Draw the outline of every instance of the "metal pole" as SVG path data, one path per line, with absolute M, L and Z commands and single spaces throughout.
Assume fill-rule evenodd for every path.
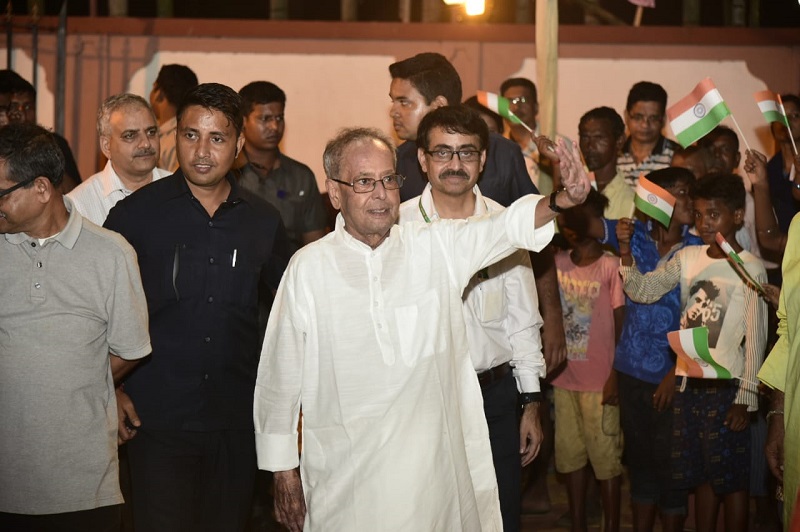
M 55 107 L 56 105 L 55 129 L 58 134 L 63 136 L 65 131 L 65 83 L 66 61 L 66 34 L 67 12 L 67 0 L 64 0 L 59 14 L 59 18 L 57 34 L 56 97 Z
M 357 4 L 356 0 L 341 0 L 340 4 L 341 8 L 341 21 L 357 21 L 358 17 L 357 12 Z
M 400 21 L 404 23 L 409 23 L 411 20 L 411 0 L 399 0 L 399 10 L 398 12 Z

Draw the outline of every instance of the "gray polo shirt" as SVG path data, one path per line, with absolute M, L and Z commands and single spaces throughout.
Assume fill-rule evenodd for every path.
M 119 235 L 83 220 L 68 198 L 64 199 L 71 216 L 62 231 L 42 244 L 23 233 L 0 235 L 0 513 L 45 514 L 86 510 L 122 502 L 118 479 L 117 446 L 117 414 L 109 351 L 125 359 L 138 359 L 150 354 L 147 309 L 135 253 L 129 244 Z

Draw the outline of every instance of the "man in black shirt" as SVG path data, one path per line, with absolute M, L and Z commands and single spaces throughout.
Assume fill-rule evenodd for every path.
M 144 187 L 116 205 L 110 212 L 104 226 L 121 233 L 136 250 L 148 304 L 153 356 L 126 380 L 123 393 L 118 393 L 129 428 L 121 427 L 122 439 L 130 439 L 129 445 L 135 526 L 137 530 L 243 530 L 250 507 L 256 468 L 252 413 L 254 388 L 261 343 L 259 307 L 277 287 L 288 258 L 288 243 L 277 210 L 237 185 L 230 170 L 243 143 L 241 99 L 231 88 L 218 84 L 203 84 L 189 92 L 178 110 L 177 152 L 180 168 L 176 173 Z

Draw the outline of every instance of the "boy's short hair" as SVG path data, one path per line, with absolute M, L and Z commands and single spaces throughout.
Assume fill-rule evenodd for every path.
M 668 167 L 653 171 L 647 174 L 646 178 L 655 184 L 662 188 L 670 188 L 679 183 L 685 183 L 692 185 L 695 180 L 694 174 L 688 169 L 680 167 Z
M 711 174 L 696 180 L 690 192 L 690 197 L 694 200 L 699 199 L 720 201 L 728 208 L 732 211 L 745 208 L 746 195 L 746 191 L 741 177 L 735 174 Z
M 589 236 L 590 221 L 592 217 L 602 217 L 609 202 L 608 198 L 595 190 L 591 189 L 585 201 L 581 204 L 565 210 L 559 217 L 559 225 L 563 228 L 569 229 L 576 233 L 577 237 L 582 239 Z
M 642 101 L 654 101 L 658 103 L 662 114 L 666 111 L 667 94 L 661 85 L 646 81 L 640 81 L 632 86 L 629 92 L 626 104 L 626 111 L 630 111 L 635 103 Z
M 739 151 L 739 139 L 737 133 L 729 127 L 725 125 L 718 125 L 697 143 L 707 149 L 712 145 L 717 138 L 728 136 L 733 141 L 735 149 Z
M 534 101 L 538 101 L 537 89 L 534 83 L 530 79 L 518 77 L 516 78 L 511 78 L 504 80 L 500 87 L 500 95 L 502 95 L 510 88 L 519 86 L 528 89 Z
M 609 124 L 613 136 L 617 139 L 625 134 L 625 125 L 621 116 L 612 108 L 606 106 L 602 106 L 590 110 L 581 117 L 579 123 L 579 129 L 588 120 L 604 120 Z

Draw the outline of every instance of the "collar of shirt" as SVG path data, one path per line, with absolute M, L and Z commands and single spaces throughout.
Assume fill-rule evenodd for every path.
M 661 153 L 665 150 L 666 137 L 660 135 L 658 140 L 651 152 L 650 155 Z M 632 137 L 628 136 L 622 148 L 622 153 L 631 153 L 630 149 Z
M 132 193 L 124 184 L 114 169 L 111 161 L 108 161 L 105 167 L 97 177 L 101 183 L 103 197 L 109 197 L 114 191 L 120 191 L 126 196 Z M 159 172 L 156 166 L 151 173 L 151 182 L 155 181 L 169 174 L 170 173 L 165 171 Z
M 180 167 L 173 175 L 171 179 L 164 179 L 167 183 L 164 196 L 165 199 L 174 199 L 186 195 L 193 198 L 193 195 L 187 184 L 186 179 Z M 242 193 L 243 189 L 238 184 L 232 172 L 230 170 L 225 177 L 229 183 L 231 187 L 226 203 L 234 205 L 247 200 Z
M 419 197 L 418 206 L 423 218 L 429 217 L 430 221 L 435 221 L 441 219 L 433 201 L 431 190 L 433 190 L 429 182 Z M 488 207 L 481 193 L 477 184 L 473 188 L 473 192 L 475 196 L 475 206 L 473 216 L 478 215 L 482 215 L 488 213 Z
M 177 117 L 174 117 L 159 126 L 159 136 L 163 136 L 169 134 L 173 132 L 177 129 Z
M 65 247 L 69 249 L 73 248 L 80 234 L 82 226 L 82 218 L 74 207 L 71 199 L 63 195 L 63 200 L 67 209 L 69 216 L 67 223 L 61 231 L 51 239 L 60 243 Z M 12 244 L 18 245 L 32 240 L 36 240 L 24 233 L 10 233 L 5 235 L 7 241 Z

